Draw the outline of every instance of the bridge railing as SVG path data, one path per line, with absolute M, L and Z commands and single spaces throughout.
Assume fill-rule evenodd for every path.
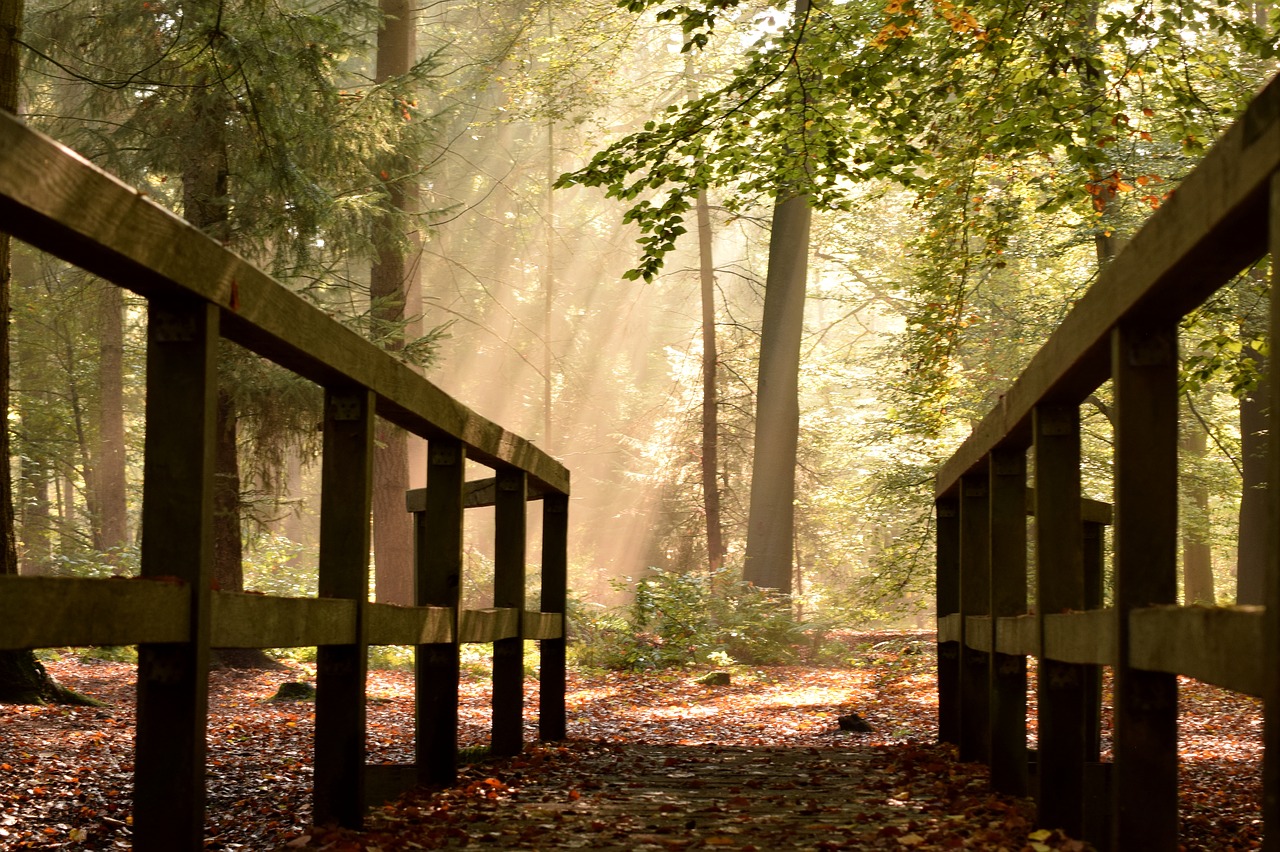
M 1270 848 L 1280 848 L 1280 627 L 1280 568 L 1275 535 L 1271 539 L 1265 607 L 1177 607 L 1178 335 L 1179 320 L 1250 265 L 1280 248 L 1280 83 L 1273 81 L 1171 197 L 1105 269 L 1002 398 L 938 474 L 936 485 L 940 736 L 958 744 L 962 758 L 990 762 L 994 787 L 1014 794 L 1028 791 L 1026 735 L 1026 660 L 1037 658 L 1038 745 L 1035 757 L 1040 822 L 1117 849 L 1174 850 L 1178 843 L 1177 675 L 1186 675 L 1266 700 L 1263 814 Z M 1114 517 L 1081 500 L 1080 405 L 1108 378 L 1114 394 Z M 1096 679 L 1099 666 L 1110 666 L 1114 675 L 1112 763 L 1098 765 Z M 1102 609 L 1102 524 L 1113 520 L 1113 606 Z M 1034 606 L 1028 607 L 1027 512 L 1034 514 Z M 1270 430 L 1270 483 L 1280 482 L 1280 430 Z M 1280 506 L 1272 489 L 1270 528 L 1280 530 Z M 1280 411 L 1280 382 L 1271 381 L 1271 412 Z M 1277 287 L 1272 287 L 1272 340 L 1276 339 Z M 1034 495 L 1028 496 L 1028 457 L 1034 461 Z
M 0 576 L 0 649 L 136 644 L 139 648 L 133 830 L 135 849 L 165 851 L 203 848 L 208 649 L 318 646 L 314 757 L 314 820 L 360 826 L 371 787 L 452 780 L 457 766 L 459 643 L 494 643 L 492 748 L 495 753 L 518 753 L 523 737 L 523 639 L 541 639 L 540 736 L 563 739 L 568 470 L 522 438 L 478 416 L 414 372 L 151 200 L 0 111 L 0 230 L 147 298 L 146 417 L 140 579 L 126 580 Z M 213 463 L 217 341 L 223 336 L 324 387 L 318 598 L 300 599 L 211 591 Z M 416 520 L 415 607 L 399 607 L 368 602 L 372 466 L 375 414 L 429 440 L 427 487 L 407 495 Z M 365 683 L 368 645 L 417 646 L 416 762 L 409 767 L 365 767 Z M 496 514 L 494 608 L 460 612 L 464 507 L 493 504 Z M 526 507 L 533 498 L 544 504 L 540 610 L 528 611 L 525 599 Z M 467 459 L 492 467 L 494 479 L 468 484 L 463 477 Z

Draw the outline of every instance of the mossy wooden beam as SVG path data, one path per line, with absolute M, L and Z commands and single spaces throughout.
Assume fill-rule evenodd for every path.
M 1130 663 L 1135 668 L 1184 675 L 1238 692 L 1258 697 L 1263 696 L 1266 679 L 1265 655 L 1263 651 L 1264 608 L 1259 606 L 1226 607 L 1222 608 L 1159 606 L 1132 610 L 1130 614 Z
M 184 642 L 190 637 L 189 587 L 182 582 L 138 579 L 102 579 L 0 576 L 0 649 L 12 649 Z

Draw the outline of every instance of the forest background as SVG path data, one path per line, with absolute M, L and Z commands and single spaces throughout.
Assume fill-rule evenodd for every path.
M 1275 70 L 1276 25 L 1271 4 L 1232 0 L 1047 4 L 897 0 L 771 7 L 743 3 L 473 2 L 186 0 L 2 3 L 5 19 L 21 19 L 19 111 L 29 123 L 134 184 L 388 349 L 470 407 L 559 457 L 573 473 L 570 584 L 584 619 L 618 602 L 728 592 L 741 576 L 790 593 L 802 618 L 828 626 L 927 623 L 932 607 L 932 475 L 1119 248 Z M 144 303 L 18 244 L 13 248 L 10 429 L 19 567 L 25 574 L 127 575 L 136 572 L 141 472 Z M 1187 601 L 1260 602 L 1264 491 L 1265 269 L 1257 268 L 1187 319 L 1184 327 L 1183 574 Z M 314 595 L 318 390 L 222 343 L 215 581 L 223 588 Z M 384 429 L 378 438 L 373 585 L 380 600 L 409 603 L 411 541 L 403 491 L 423 485 L 424 447 Z M 1105 388 L 1084 409 L 1087 497 L 1110 499 L 1109 404 Z M 468 514 L 466 606 L 487 606 L 492 530 L 484 509 Z M 766 405 L 764 378 L 782 333 L 766 295 L 790 293 L 792 389 Z M 753 528 L 781 529 L 767 556 L 781 567 L 764 578 L 747 568 Z M 766 408 L 796 422 L 793 449 L 765 441 Z

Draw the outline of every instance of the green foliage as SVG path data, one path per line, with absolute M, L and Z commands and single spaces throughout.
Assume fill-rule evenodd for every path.
M 641 229 L 642 259 L 632 275 L 651 280 L 683 230 L 682 222 L 698 190 L 710 187 L 728 189 L 730 209 L 743 210 L 768 198 L 804 193 L 818 209 L 848 210 L 851 187 L 869 180 L 892 182 L 923 194 L 953 191 L 955 165 L 985 162 L 1026 166 L 1040 176 L 1048 193 L 1040 202 L 1047 208 L 1104 209 L 1116 192 L 1131 192 L 1145 174 L 1117 167 L 1139 150 L 1176 160 L 1178 154 L 1196 157 L 1252 92 L 1263 61 L 1275 54 L 1276 36 L 1257 25 L 1244 5 L 1196 0 L 1169 5 L 1136 2 L 1009 6 L 992 0 L 863 2 L 804 5 L 802 14 L 770 13 L 730 81 L 708 94 L 668 108 L 663 115 L 597 154 L 585 168 L 561 177 L 559 186 L 592 185 L 631 205 L 625 216 Z M 704 46 L 731 2 L 670 3 L 623 0 L 628 9 L 658 8 L 658 19 L 679 21 L 686 35 L 686 49 Z M 1157 206 L 1162 196 L 1151 190 L 1135 193 Z
M 578 664 L 623 669 L 658 669 L 708 663 L 723 665 L 733 662 L 758 665 L 795 662 L 803 645 L 811 644 L 812 631 L 796 620 L 787 598 L 736 579 L 734 570 L 727 568 L 715 573 L 681 573 L 652 569 L 652 574 L 635 582 L 633 602 L 625 608 L 612 610 L 575 604 L 570 611 L 571 631 Z M 630 579 L 614 583 L 620 591 L 631 588 Z

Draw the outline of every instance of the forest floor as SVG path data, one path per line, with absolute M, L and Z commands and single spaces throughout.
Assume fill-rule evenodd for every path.
M 371 811 L 366 832 L 314 830 L 310 824 L 311 705 L 266 702 L 282 681 L 307 678 L 305 666 L 290 672 L 214 671 L 210 680 L 208 850 L 314 850 L 375 852 L 441 848 L 534 849 L 937 849 L 1078 850 L 1084 846 L 1057 833 L 1035 830 L 1031 802 L 989 794 L 983 768 L 956 762 L 951 748 L 937 745 L 931 638 L 862 636 L 848 668 L 802 666 L 734 668 L 731 686 L 701 686 L 691 673 L 571 672 L 569 686 L 569 741 L 534 745 L 519 757 L 468 764 L 454 788 L 413 793 Z M 129 849 L 134 666 L 64 655 L 46 665 L 62 683 L 109 702 L 107 709 L 0 706 L 0 849 Z M 1213 851 L 1260 847 L 1261 702 L 1183 679 L 1180 722 L 1182 830 L 1185 848 Z M 368 745 L 371 764 L 412 761 L 412 674 L 374 670 L 369 676 Z M 488 739 L 488 677 L 477 669 L 463 682 L 462 743 L 480 746 Z M 836 718 L 852 710 L 867 719 L 872 733 L 839 731 Z M 528 719 L 537 719 L 536 690 L 530 689 Z

